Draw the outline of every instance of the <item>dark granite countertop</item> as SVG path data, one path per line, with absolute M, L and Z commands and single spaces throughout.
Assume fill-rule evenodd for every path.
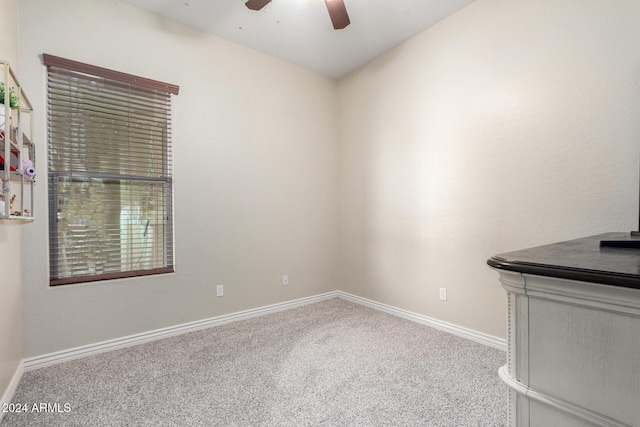
M 630 237 L 629 233 L 606 233 L 598 235 L 521 250 L 496 255 L 487 261 L 488 265 L 497 269 L 553 277 L 640 289 L 640 249 L 600 247 L 600 240 L 625 240 L 638 239 Z

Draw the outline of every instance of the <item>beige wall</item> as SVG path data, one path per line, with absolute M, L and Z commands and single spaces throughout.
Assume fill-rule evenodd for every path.
M 6 221 L 0 221 L 0 399 L 2 399 L 22 360 L 23 344 L 22 332 L 23 328 L 22 309 L 21 236 L 22 226 Z M 3 22 L 0 26 L 0 59 L 10 63 L 12 67 L 17 70 L 18 64 L 18 53 L 17 0 L 0 0 L 0 11 L 2 11 Z
M 25 356 L 29 357 L 140 332 L 339 289 L 499 337 L 505 337 L 505 296 L 485 259 L 496 253 L 612 230 L 636 229 L 640 124 L 640 52 L 636 48 L 640 7 L 636 1 L 564 0 L 480 0 L 338 82 L 117 2 L 70 0 L 33 0 L 21 3 L 20 28 L 21 77 L 36 107 L 38 158 L 45 159 L 45 70 L 37 56 L 44 52 L 181 85 L 181 94 L 175 99 L 175 143 L 176 275 L 48 289 L 47 257 L 46 180 L 42 166 L 36 200 L 41 213 L 34 224 L 24 228 Z M 215 284 L 225 283 L 225 298 L 214 298 Z M 449 301 L 438 301 L 438 287 L 448 288 Z M 281 274 L 290 274 L 290 286 L 281 287 Z
M 609 231 L 637 229 L 640 114 L 640 1 L 567 0 L 480 0 L 340 80 L 340 287 L 345 291 L 500 337 L 505 337 L 505 295 L 494 273 L 485 265 L 486 259 L 497 253 Z M 439 287 L 448 288 L 448 302 L 438 300 Z
M 121 3 L 92 0 L 33 0 L 20 4 L 20 46 L 22 77 L 32 90 L 31 99 L 37 111 L 38 159 L 42 159 L 36 204 L 41 207 L 36 224 L 25 231 L 25 357 L 37 355 L 196 320 L 318 294 L 336 289 L 338 194 L 337 147 L 337 83 L 319 75 L 224 40 L 166 20 Z M 174 138 L 176 274 L 56 288 L 48 288 L 45 151 L 45 68 L 38 57 L 43 52 L 180 85 L 180 93 L 175 99 L 175 127 Z M 215 298 L 215 285 L 225 284 L 225 297 Z M 282 274 L 289 274 L 289 286 L 282 287 Z

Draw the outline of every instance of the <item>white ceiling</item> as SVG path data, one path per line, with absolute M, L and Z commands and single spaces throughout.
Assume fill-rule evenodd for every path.
M 246 0 L 123 0 L 123 2 L 181 22 L 273 56 L 335 78 L 339 78 L 400 43 L 466 6 L 476 0 L 344 0 L 352 24 L 340 31 L 334 31 L 323 0 L 274 0 L 260 12 L 252 12 L 243 5 Z

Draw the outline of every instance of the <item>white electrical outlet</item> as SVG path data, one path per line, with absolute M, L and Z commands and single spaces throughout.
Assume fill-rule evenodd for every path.
M 218 284 L 216 288 L 216 296 L 218 297 L 222 297 L 224 294 L 224 285 L 222 284 Z
M 440 288 L 439 290 L 439 294 L 440 300 L 446 301 L 447 299 L 447 292 L 446 288 Z
M 282 284 L 283 286 L 287 286 L 289 283 L 288 275 L 283 275 L 282 280 Z

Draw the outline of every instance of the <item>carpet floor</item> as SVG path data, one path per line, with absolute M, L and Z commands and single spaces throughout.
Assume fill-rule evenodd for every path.
M 506 426 L 507 389 L 498 378 L 497 369 L 505 363 L 505 352 L 339 299 L 327 301 L 72 361 L 24 373 L 13 398 L 13 404 L 25 404 L 28 412 L 6 413 L 1 427 L 20 426 L 435 426 Z M 34 402 L 41 408 L 46 410 L 33 410 Z

